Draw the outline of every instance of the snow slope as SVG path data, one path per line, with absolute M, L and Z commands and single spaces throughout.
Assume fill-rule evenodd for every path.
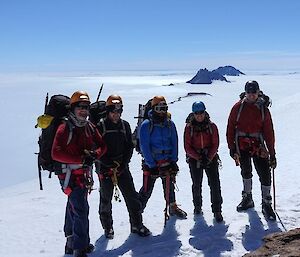
M 230 77 L 231 83 L 215 82 L 211 85 L 192 85 L 183 83 L 192 75 L 171 73 L 167 75 L 132 76 L 96 76 L 91 77 L 14 75 L 0 75 L 0 87 L 2 92 L 0 100 L 1 121 L 1 142 L 0 149 L 2 164 L 0 187 L 0 256 L 10 257 L 63 256 L 64 243 L 63 224 L 66 198 L 61 192 L 56 178 L 48 179 L 46 173 L 43 178 L 44 190 L 40 191 L 38 186 L 36 160 L 38 129 L 34 128 L 37 116 L 42 113 L 46 91 L 51 94 L 60 93 L 70 95 L 75 91 L 80 89 L 88 91 L 92 99 L 96 98 L 100 84 L 105 82 L 102 99 L 113 93 L 119 93 L 124 99 L 124 109 L 123 118 L 129 121 L 134 130 L 138 103 L 144 103 L 151 97 L 158 94 L 166 96 L 168 103 L 190 92 L 207 92 L 213 96 L 196 96 L 185 98 L 169 106 L 179 134 L 179 160 L 180 172 L 177 179 L 178 190 L 177 201 L 188 214 L 188 220 L 178 220 L 171 218 L 166 227 L 163 227 L 164 218 L 163 214 L 164 204 L 161 182 L 157 180 L 153 194 L 144 213 L 144 223 L 152 232 L 152 236 L 145 238 L 129 234 L 128 216 L 124 202 L 113 202 L 114 227 L 116 235 L 114 239 L 109 241 L 104 238 L 97 213 L 99 198 L 97 190 L 93 191 L 89 198 L 90 206 L 90 234 L 92 243 L 96 243 L 96 251 L 89 256 L 133 256 L 137 257 L 156 256 L 170 257 L 175 256 L 240 256 L 259 247 L 263 236 L 276 231 L 285 231 L 280 222 L 267 222 L 263 217 L 260 204 L 261 200 L 259 181 L 254 172 L 254 200 L 256 205 L 254 209 L 245 213 L 236 213 L 236 206 L 241 199 L 242 182 L 239 170 L 229 156 L 225 138 L 227 118 L 232 105 L 238 100 L 238 96 L 247 80 L 254 79 L 259 82 L 263 91 L 271 97 L 274 103 L 271 109 L 275 129 L 278 166 L 276 170 L 276 193 L 277 211 L 286 229 L 298 228 L 300 223 L 299 182 L 298 168 L 300 164 L 298 148 L 300 139 L 298 134 L 300 101 L 299 74 L 270 74 L 254 73 L 250 76 Z M 194 217 L 191 190 L 191 180 L 185 158 L 182 139 L 185 118 L 190 111 L 192 103 L 197 100 L 204 101 L 212 120 L 218 125 L 220 136 L 219 154 L 223 165 L 220 175 L 222 189 L 224 224 L 214 224 L 210 207 L 209 192 L 206 176 L 203 181 L 204 217 Z M 141 157 L 135 152 L 130 165 L 137 191 L 142 186 L 142 174 L 140 168 Z M 171 87 L 160 86 L 172 83 L 176 85 Z M 98 190 L 98 181 L 95 186 Z

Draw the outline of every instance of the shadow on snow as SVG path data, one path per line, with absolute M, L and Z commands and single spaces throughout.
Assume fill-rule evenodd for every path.
M 228 229 L 228 225 L 225 225 L 224 222 L 220 223 L 214 223 L 214 225 L 208 226 L 203 216 L 194 216 L 195 223 L 194 227 L 190 231 L 190 235 L 192 236 L 189 240 L 189 244 L 198 250 L 202 251 L 203 256 L 208 257 L 219 257 L 223 251 L 231 251 L 233 248 L 233 244 L 230 240 L 226 238 L 226 234 Z
M 269 228 L 265 229 L 260 217 L 259 216 L 255 209 L 251 209 L 246 212 L 248 214 L 249 218 L 249 225 L 245 225 L 245 231 L 242 236 L 242 243 L 244 247 L 247 251 L 253 251 L 260 247 L 261 246 L 263 242 L 262 240 L 266 235 L 277 232 L 281 232 L 282 230 L 278 227 L 278 223 L 275 221 L 267 221 L 268 227 Z
M 178 240 L 178 234 L 175 228 L 176 218 L 171 217 L 163 231 L 162 234 L 156 236 L 142 237 L 134 234 L 130 234 L 123 244 L 117 248 L 110 250 L 106 250 L 107 245 L 108 241 L 104 235 L 99 238 L 96 243 L 96 247 L 95 251 L 88 256 L 94 257 L 98 257 L 102 256 L 109 257 L 114 257 L 121 256 L 125 254 L 130 251 L 132 257 L 171 257 L 178 255 L 182 244 L 180 240 Z

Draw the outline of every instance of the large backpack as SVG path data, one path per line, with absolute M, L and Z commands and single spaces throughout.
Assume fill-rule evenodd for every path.
M 69 111 L 70 99 L 68 96 L 60 95 L 53 95 L 48 104 L 46 99 L 45 110 L 45 114 L 40 116 L 38 120 L 38 126 L 42 128 L 42 131 L 38 141 L 39 147 L 38 160 L 38 164 L 39 170 L 45 170 L 49 171 L 49 177 L 51 177 L 51 172 L 59 173 L 61 170 L 61 163 L 54 161 L 51 156 L 51 152 L 54 138 L 58 127 L 62 122 L 65 122 Z M 43 123 L 43 120 L 47 120 L 49 124 L 44 123 L 41 127 L 39 124 Z M 40 186 L 42 190 L 41 180 Z
M 145 119 L 149 119 L 149 117 L 148 113 L 151 109 L 151 103 L 152 99 L 149 99 L 146 104 L 139 104 L 138 111 L 138 116 L 133 118 L 137 118 L 138 119 L 136 127 L 132 134 L 133 143 L 136 151 L 139 153 L 141 153 L 139 138 L 139 133 L 140 127 L 142 123 Z
M 99 123 L 100 120 L 106 117 L 106 102 L 104 101 L 96 101 L 90 105 L 90 110 L 89 119 L 94 125 L 98 125 L 96 124 Z
M 132 135 L 132 137 L 135 148 L 136 151 L 141 154 L 140 143 L 139 137 L 140 139 L 139 133 L 141 125 L 144 120 L 149 119 L 149 111 L 151 110 L 151 106 L 152 98 L 148 100 L 146 104 L 139 104 L 138 116 L 133 118 L 137 118 L 138 119 L 136 128 L 135 129 Z M 171 113 L 168 112 L 168 126 L 170 129 L 171 125 Z M 151 119 L 150 118 L 150 123 L 151 121 L 149 128 L 150 135 L 153 129 L 153 123 Z

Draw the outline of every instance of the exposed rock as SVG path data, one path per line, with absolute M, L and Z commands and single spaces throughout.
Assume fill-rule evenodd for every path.
M 212 82 L 212 80 L 216 80 L 227 81 L 225 77 L 216 72 L 214 72 L 210 71 L 205 68 L 206 69 L 200 69 L 197 73 L 191 80 L 187 81 L 187 83 L 196 84 L 211 84 Z
M 245 75 L 244 73 L 232 66 L 222 66 L 224 67 L 220 67 L 212 71 L 213 72 L 217 72 L 222 75 L 225 76 L 225 75 L 230 76 L 234 76 Z
M 298 229 L 294 229 L 287 232 L 280 232 L 268 235 L 262 240 L 266 243 L 264 245 L 255 251 L 252 252 L 244 255 L 244 257 L 267 257 L 271 256 L 290 257 L 294 256 L 292 257 L 300 256 L 300 228 L 296 228 Z

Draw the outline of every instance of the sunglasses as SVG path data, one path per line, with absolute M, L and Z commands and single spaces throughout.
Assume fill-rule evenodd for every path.
M 122 107 L 121 109 L 115 109 L 110 112 L 114 113 L 118 113 L 121 114 L 123 111 Z
M 257 90 L 250 90 L 252 89 L 246 91 L 247 94 L 256 94 L 260 92 Z
M 89 110 L 90 108 L 90 106 L 88 105 L 77 105 L 76 108 L 80 110 Z
M 205 111 L 197 111 L 193 113 L 196 115 L 201 115 L 205 113 Z
M 154 106 L 153 110 L 158 113 L 163 113 L 168 111 L 168 107 L 166 103 L 159 103 L 158 105 Z

